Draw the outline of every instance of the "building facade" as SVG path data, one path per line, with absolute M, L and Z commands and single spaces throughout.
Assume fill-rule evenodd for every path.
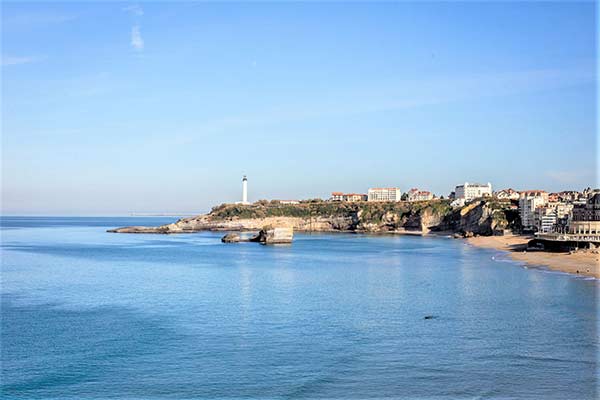
M 350 202 L 367 201 L 368 197 L 366 194 L 349 193 L 337 192 L 332 192 L 331 197 L 331 201 L 345 201 Z
M 411 188 L 407 193 L 407 201 L 411 202 L 416 201 L 423 201 L 432 200 L 434 197 L 432 193 L 428 191 L 422 191 L 416 188 Z
M 370 188 L 368 191 L 367 199 L 372 202 L 375 201 L 401 201 L 401 196 L 402 194 L 399 188 Z
M 485 185 L 476 183 L 470 183 L 466 182 L 462 185 L 456 186 L 455 191 L 455 199 L 462 199 L 466 202 L 470 201 L 477 198 L 486 197 L 492 196 L 492 186 L 490 182 Z
M 496 192 L 495 195 L 498 199 L 505 200 L 518 200 L 520 196 L 519 192 L 510 188 L 506 189 L 504 189 Z
M 571 220 L 569 224 L 569 233 L 576 234 L 596 234 L 600 233 L 600 193 L 595 193 L 589 197 L 585 204 L 577 204 L 573 207 Z
M 535 210 L 539 207 L 545 206 L 548 202 L 548 193 L 540 190 L 530 190 L 528 191 L 524 191 L 520 193 L 519 204 L 519 213 L 521 220 L 522 228 L 525 230 L 536 230 Z

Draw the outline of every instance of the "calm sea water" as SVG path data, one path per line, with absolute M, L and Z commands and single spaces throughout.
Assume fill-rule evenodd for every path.
M 524 269 L 496 251 L 474 248 L 457 239 L 331 234 L 297 235 L 292 246 L 269 247 L 252 243 L 220 244 L 221 232 L 167 236 L 108 234 L 106 228 L 128 225 L 157 225 L 173 220 L 162 218 L 6 218 L 2 219 L 1 355 L 2 367 L 1 384 L 2 398 L 60 399 L 315 398 L 484 399 L 594 399 L 597 395 L 598 367 L 598 281 L 536 269 Z

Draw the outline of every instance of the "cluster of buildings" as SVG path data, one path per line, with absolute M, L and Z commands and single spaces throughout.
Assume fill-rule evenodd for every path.
M 511 188 L 493 192 L 491 183 L 483 184 L 466 182 L 455 187 L 448 197 L 452 206 L 462 206 L 476 199 L 491 197 L 501 200 L 510 201 L 513 207 L 518 210 L 523 231 L 536 232 L 540 234 L 571 235 L 592 235 L 600 239 L 600 190 L 588 188 L 582 191 L 566 191 L 551 193 L 541 190 L 533 190 L 517 191 Z M 413 188 L 404 193 L 396 186 L 386 188 L 369 188 L 366 194 L 354 193 L 333 192 L 329 201 L 350 202 L 360 202 L 364 201 L 373 202 L 427 201 L 437 199 L 435 195 L 429 191 Z M 242 181 L 242 199 L 241 204 L 248 204 L 248 189 L 246 175 Z M 299 200 L 278 200 L 282 204 L 298 204 Z
M 451 205 L 457 207 L 462 206 L 476 199 L 491 197 L 512 202 L 514 208 L 518 210 L 523 231 L 546 233 L 587 233 L 600 234 L 600 191 L 588 188 L 581 192 L 575 191 L 567 191 L 551 193 L 541 190 L 532 190 L 518 191 L 511 188 L 501 190 L 494 192 L 491 183 L 482 184 L 466 182 L 455 187 L 448 197 L 452 200 Z M 399 188 L 372 188 L 365 194 L 333 192 L 329 201 L 343 201 L 348 202 L 367 201 L 372 202 L 395 201 L 423 201 L 432 200 L 437 197 L 431 192 L 414 188 L 403 194 Z
M 417 201 L 431 200 L 436 197 L 430 192 L 414 188 L 403 194 L 399 188 L 393 187 L 389 188 L 370 188 L 366 194 L 335 192 L 332 191 L 330 201 L 338 201 L 355 202 L 360 201 L 381 202 Z
M 581 192 L 571 191 L 552 193 L 540 190 L 521 191 L 518 201 L 522 227 L 525 230 L 543 233 L 576 234 L 600 234 L 600 191 L 589 188 Z
M 404 193 L 398 187 L 390 187 L 388 188 L 370 188 L 366 194 L 335 192 L 331 193 L 330 201 L 341 201 L 354 202 L 359 201 L 384 202 L 395 201 L 393 202 L 406 201 L 412 202 L 417 201 L 426 201 L 438 198 L 430 191 L 413 188 Z M 456 186 L 455 191 L 451 192 L 449 198 L 455 200 L 453 204 L 457 206 L 462 205 L 474 199 L 488 196 L 492 196 L 492 187 L 490 183 L 484 185 L 475 183 L 465 183 L 462 185 Z

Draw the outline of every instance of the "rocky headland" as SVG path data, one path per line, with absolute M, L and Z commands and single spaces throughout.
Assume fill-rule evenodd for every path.
M 493 199 L 482 199 L 458 208 L 452 208 L 448 200 L 435 200 L 419 202 L 351 202 L 305 201 L 298 204 L 282 204 L 276 201 L 260 201 L 250 205 L 232 204 L 223 204 L 212 209 L 210 213 L 182 219 L 170 224 L 154 227 L 131 226 L 109 230 L 118 233 L 151 233 L 168 234 L 204 231 L 257 231 L 266 226 L 277 227 L 289 227 L 296 231 L 313 232 L 330 232 L 334 231 L 376 233 L 401 233 L 416 234 L 441 233 L 454 234 L 467 237 L 480 235 L 487 236 L 501 233 L 517 224 L 517 214 L 510 202 Z

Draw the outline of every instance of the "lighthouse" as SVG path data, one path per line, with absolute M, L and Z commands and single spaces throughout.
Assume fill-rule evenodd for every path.
M 248 201 L 247 194 L 248 196 L 247 179 L 247 178 L 244 174 L 242 181 L 242 204 L 249 204 Z

